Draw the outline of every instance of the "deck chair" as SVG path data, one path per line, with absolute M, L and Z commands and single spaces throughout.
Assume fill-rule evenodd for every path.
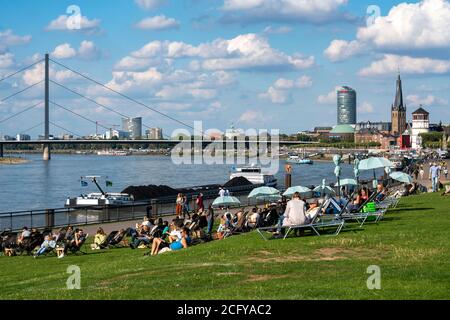
M 31 255 L 31 254 L 34 249 L 42 244 L 44 240 L 44 236 L 39 232 L 32 232 L 29 237 L 24 239 L 17 247 L 17 254 L 23 254 L 24 251 L 28 254 L 26 255 Z
M 127 230 L 121 230 L 119 231 L 115 231 L 111 232 L 105 240 L 104 244 L 105 242 L 104 248 L 113 247 L 119 246 L 121 243 L 124 243 L 123 246 L 124 246 L 128 245 L 125 243 L 124 244 L 125 238 L 128 232 Z
M 302 230 L 309 229 L 313 231 L 317 236 L 321 236 L 321 231 L 328 229 L 335 229 L 335 232 L 331 235 L 337 236 L 345 225 L 345 220 L 340 219 L 322 220 L 320 213 L 325 205 L 326 201 L 318 208 L 318 213 L 309 223 L 301 225 L 297 225 L 285 226 L 287 230 L 284 235 L 283 240 L 287 238 L 291 231 L 298 230 Z M 276 228 L 276 225 L 271 227 L 267 227 L 257 228 L 257 231 L 261 236 L 264 240 L 269 240 L 265 235 L 265 233 L 269 232 Z
M 87 254 L 87 253 L 81 250 L 81 249 L 89 236 L 89 234 L 87 234 L 83 236 L 78 246 L 74 245 L 67 245 L 63 247 L 57 247 L 56 249 L 58 258 L 60 258 L 62 254 L 63 255 L 69 252 L 75 254 L 79 252 L 83 254 Z M 59 249 L 63 248 L 63 250 L 61 250 Z
M 356 221 L 362 227 L 368 220 L 373 218 L 373 222 L 378 223 L 384 216 L 388 208 L 376 208 L 376 210 L 372 210 L 364 212 L 363 210 L 370 202 L 371 204 L 378 194 L 374 192 L 368 199 L 355 210 L 352 211 L 348 209 L 348 206 L 343 208 L 342 209 L 336 218 L 337 220 L 352 221 Z

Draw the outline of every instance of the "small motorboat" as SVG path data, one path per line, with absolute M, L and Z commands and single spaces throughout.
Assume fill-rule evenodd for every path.
M 300 157 L 296 155 L 292 155 L 288 157 L 286 161 L 287 163 L 298 164 L 306 164 L 311 165 L 314 163 L 312 159 Z

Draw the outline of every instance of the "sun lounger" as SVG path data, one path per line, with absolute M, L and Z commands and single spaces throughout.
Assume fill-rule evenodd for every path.
M 284 237 L 283 235 L 283 239 L 287 238 L 291 231 L 309 229 L 313 231 L 316 235 L 320 236 L 323 234 L 320 232 L 326 229 L 335 228 L 335 232 L 331 235 L 337 236 L 345 225 L 345 220 L 339 219 L 329 219 L 331 220 L 324 219 L 322 220 L 323 215 L 317 214 L 312 221 L 306 224 L 300 225 L 283 226 L 286 230 Z M 277 229 L 277 226 L 272 226 L 270 227 L 263 227 L 257 228 L 257 231 L 261 236 L 264 240 L 268 240 L 264 233 L 270 232 Z M 325 206 L 326 202 L 325 202 L 318 208 L 319 214 Z

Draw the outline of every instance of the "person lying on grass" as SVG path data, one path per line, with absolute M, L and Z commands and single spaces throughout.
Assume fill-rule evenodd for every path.
M 181 234 L 181 238 L 171 243 L 168 242 L 160 238 L 155 238 L 153 241 L 152 246 L 151 255 L 157 255 L 158 253 L 162 253 L 168 251 L 173 251 L 180 250 L 186 248 L 190 245 L 192 240 L 191 239 L 189 235 L 189 229 L 187 228 L 183 228 Z

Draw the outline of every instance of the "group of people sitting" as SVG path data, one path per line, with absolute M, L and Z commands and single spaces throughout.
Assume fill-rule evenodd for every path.
M 231 235 L 250 231 L 260 227 L 276 227 L 275 235 L 281 235 L 286 227 L 294 225 L 306 225 L 312 223 L 319 215 L 336 214 L 335 209 L 331 206 L 323 206 L 325 199 L 319 199 L 315 198 L 309 201 L 304 200 L 299 193 L 295 193 L 289 202 L 284 196 L 281 201 L 260 207 L 243 208 L 232 214 L 228 209 L 217 218 L 211 206 L 204 211 L 203 201 L 197 210 L 187 217 L 177 216 L 169 223 L 161 218 L 154 218 L 145 217 L 141 223 L 137 223 L 134 227 L 123 229 L 106 234 L 103 228 L 99 227 L 91 245 L 91 250 L 101 250 L 120 244 L 128 246 L 132 249 L 141 248 L 147 248 L 151 250 L 146 255 L 154 255 L 169 251 L 176 251 L 189 247 L 195 243 L 209 241 L 213 239 L 223 239 Z M 77 252 L 86 240 L 87 236 L 82 229 L 74 229 L 70 226 L 53 233 L 48 231 L 42 234 L 35 230 L 30 231 L 25 227 L 15 240 L 15 245 L 18 247 L 33 235 L 40 234 L 42 238 L 36 242 L 34 248 L 38 246 L 35 257 L 40 256 L 57 248 L 62 252 L 58 257 L 62 257 L 69 251 Z M 344 193 L 337 202 L 349 212 L 358 211 L 368 200 L 378 202 L 382 201 L 388 194 L 389 190 L 380 183 L 372 193 L 365 187 L 355 192 L 350 196 Z M 219 218 L 219 225 L 215 233 L 213 232 L 215 219 Z M 7 245 L 3 240 L 2 249 Z
M 6 231 L 2 233 L 0 239 L 2 251 L 9 255 L 16 255 L 25 252 L 29 254 L 38 247 L 34 254 L 35 258 L 39 257 L 56 249 L 58 254 L 58 258 L 62 258 L 69 252 L 75 252 L 79 251 L 86 240 L 87 236 L 82 229 L 77 228 L 75 229 L 71 226 L 62 228 L 55 232 L 49 229 L 42 232 L 34 228 L 30 230 L 25 226 L 19 234 Z

